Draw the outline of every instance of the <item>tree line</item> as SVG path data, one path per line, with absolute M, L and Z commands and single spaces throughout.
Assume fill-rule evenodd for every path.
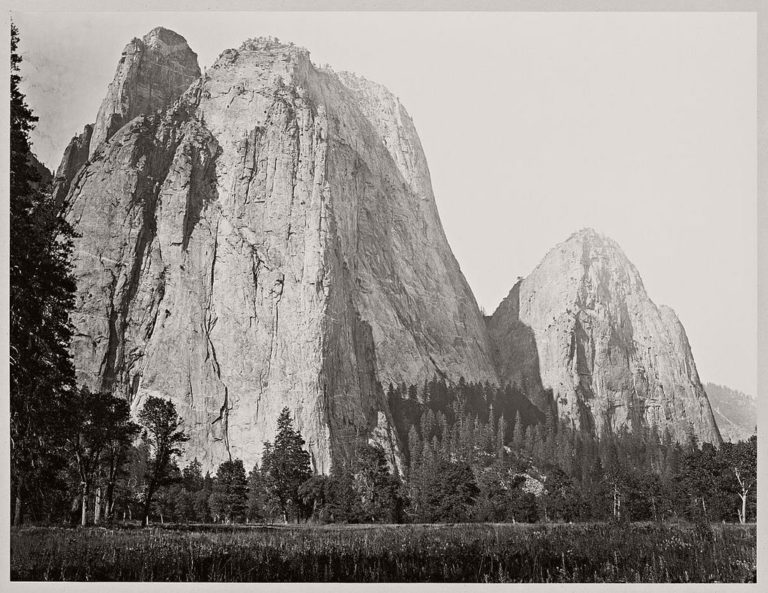
M 413 516 L 431 517 L 429 498 L 436 492 L 456 492 L 457 481 L 446 483 L 459 467 L 469 468 L 474 479 L 464 482 L 476 494 L 463 513 L 453 514 L 452 519 L 491 521 L 551 520 L 566 521 L 705 519 L 711 521 L 755 521 L 756 511 L 756 437 L 737 443 L 724 443 L 719 449 L 708 443 L 699 444 L 692 427 L 686 443 L 675 442 L 668 431 L 635 423 L 632 429 L 606 430 L 600 438 L 579 430 L 560 418 L 551 397 L 544 413 L 526 415 L 518 408 L 512 418 L 496 413 L 498 402 L 510 402 L 510 392 L 544 401 L 549 394 L 526 393 L 526 387 L 459 382 L 454 386 L 436 378 L 419 389 L 414 386 L 390 387 L 388 394 L 390 409 L 407 434 L 409 504 Z
M 261 462 L 247 469 L 239 458 L 221 462 L 214 474 L 204 473 L 197 458 L 180 470 L 176 461 L 186 440 L 171 402 L 149 397 L 138 417 L 139 425 L 130 422 L 126 403 L 108 394 L 82 392 L 89 419 L 81 425 L 68 474 L 58 498 L 49 490 L 37 520 L 87 523 L 120 520 L 196 523 L 312 522 L 321 523 L 389 523 L 587 521 L 755 521 L 756 512 L 756 438 L 716 448 L 709 444 L 700 445 L 693 436 L 685 445 L 654 429 L 610 433 L 599 439 L 571 428 L 548 411 L 543 421 L 526 425 L 519 410 L 511 422 L 495 413 L 489 393 L 500 388 L 461 381 L 453 386 L 435 378 L 422 390 L 389 388 L 389 402 L 395 416 L 407 409 L 414 423 L 408 425 L 405 447 L 401 444 L 406 469 L 400 475 L 390 464 L 384 449 L 361 438 L 345 456 L 336 456 L 329 475 L 313 474 L 302 434 L 295 428 L 288 408 L 278 416 L 274 440 L 264 444 Z

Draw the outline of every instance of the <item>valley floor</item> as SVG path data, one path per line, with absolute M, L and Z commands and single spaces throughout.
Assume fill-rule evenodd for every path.
M 44 527 L 19 528 L 11 531 L 11 580 L 89 581 L 356 582 L 750 582 L 756 579 L 756 525 L 715 525 L 711 527 L 682 524 L 637 523 L 624 526 L 596 523 L 592 524 L 526 524 L 262 526 L 200 526 L 166 525 L 145 529 L 124 527 L 75 529 Z

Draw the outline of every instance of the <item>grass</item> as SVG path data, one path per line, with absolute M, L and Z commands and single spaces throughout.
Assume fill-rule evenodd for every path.
M 11 532 L 11 580 L 123 581 L 312 582 L 735 582 L 754 581 L 756 572 L 756 526 L 717 525 L 708 534 L 688 525 L 633 524 L 624 527 L 610 524 L 542 525 L 508 525 L 467 524 L 455 525 L 212 527 L 199 526 L 140 529 L 112 529 L 22 528 Z

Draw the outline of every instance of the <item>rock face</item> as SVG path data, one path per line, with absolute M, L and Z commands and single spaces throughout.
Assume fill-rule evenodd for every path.
M 673 438 L 685 442 L 691 428 L 702 441 L 718 444 L 722 441 L 706 394 L 700 382 L 685 331 L 673 311 L 665 306 L 657 307 L 648 296 L 638 273 L 615 242 L 587 229 L 575 234 L 552 250 L 529 276 L 517 284 L 487 322 L 494 346 L 494 355 L 501 380 L 539 386 L 552 390 L 561 417 L 572 421 L 576 427 L 599 435 L 606 431 L 657 425 L 661 433 L 668 428 Z
M 397 465 L 399 445 L 381 385 L 397 382 L 419 383 L 438 374 L 452 380 L 497 381 L 487 331 L 473 296 L 446 241 L 436 209 L 426 161 L 412 121 L 398 100 L 383 87 L 354 76 L 314 68 L 305 50 L 264 39 L 247 41 L 239 49 L 225 51 L 202 78 L 187 42 L 171 31 L 157 29 L 128 45 L 93 128 L 74 139 L 57 174 L 56 188 L 80 237 L 76 242 L 75 265 L 78 293 L 73 350 L 79 381 L 126 396 L 136 411 L 149 394 L 173 399 L 191 437 L 186 452 L 210 469 L 232 456 L 251 466 L 260 459 L 262 442 L 273 438 L 279 410 L 289 406 L 306 441 L 316 470 L 327 473 L 333 458 L 348 455 L 356 438 L 381 442 Z
M 99 109 L 90 143 L 89 156 L 93 156 L 96 149 L 126 123 L 139 115 L 148 114 L 164 108 L 177 99 L 200 74 L 196 55 L 189 47 L 185 39 L 172 31 L 159 27 L 154 29 L 141 39 L 133 39 L 124 49 L 114 78 Z

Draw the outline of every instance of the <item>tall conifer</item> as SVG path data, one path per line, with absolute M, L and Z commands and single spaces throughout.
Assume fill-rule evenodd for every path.
M 46 488 L 61 461 L 70 399 L 74 393 L 75 377 L 69 350 L 72 333 L 68 315 L 74 304 L 75 285 L 70 266 L 73 233 L 58 207 L 40 185 L 40 178 L 34 167 L 29 135 L 37 121 L 20 90 L 20 57 L 17 52 L 19 39 L 16 27 L 11 25 L 10 170 L 10 303 L 10 404 L 11 478 L 14 508 L 13 522 L 19 524 L 22 520 L 25 503 L 31 492 Z

